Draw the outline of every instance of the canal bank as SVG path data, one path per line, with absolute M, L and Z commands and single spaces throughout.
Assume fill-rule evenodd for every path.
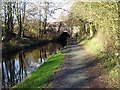
M 49 58 L 53 55 L 59 53 L 63 47 L 62 47 L 60 43 L 56 42 L 52 42 L 50 43 L 49 43 L 45 45 L 43 45 L 39 47 L 34 48 L 26 49 L 14 54 L 10 54 L 5 57 L 2 58 L 2 77 L 3 75 L 2 80 L 2 88 L 10 88 L 16 85 L 21 83 L 26 78 L 30 76 L 33 71 L 34 71 L 48 60 L 48 58 Z
M 63 62 L 66 55 L 65 53 L 60 53 L 52 55 L 49 59 L 48 57 L 48 60 L 34 71 L 33 70 L 32 74 L 28 77 L 21 83 L 13 87 L 14 88 L 46 88 L 46 87 L 48 83 L 49 80 L 50 82 L 51 78 L 50 78 L 53 74 L 54 76 L 55 71 L 56 73 L 59 67 L 62 63 Z
M 17 40 L 9 42 L 3 42 L 2 45 L 2 53 L 3 57 L 8 55 L 6 54 L 16 53 L 23 50 L 28 49 L 35 48 L 33 47 L 38 47 L 44 45 L 45 45 L 51 42 L 51 40 L 43 40 L 33 39 L 27 40 L 29 39 L 21 39 Z

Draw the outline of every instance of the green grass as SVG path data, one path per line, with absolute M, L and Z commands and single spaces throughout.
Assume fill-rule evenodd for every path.
M 98 38 L 96 36 L 91 39 L 86 39 L 79 43 L 85 45 L 88 51 L 89 51 L 93 54 L 97 54 L 99 51 L 100 50 L 102 49 L 102 46 Z
M 38 68 L 37 69 L 36 71 L 32 72 L 32 74 L 21 83 L 17 85 L 14 87 L 12 88 L 45 88 L 47 85 L 48 81 L 49 81 L 51 76 L 55 74 L 54 73 L 58 70 L 57 69 L 63 61 L 64 58 L 66 54 L 64 53 L 60 53 L 58 54 L 52 55 L 47 61 Z

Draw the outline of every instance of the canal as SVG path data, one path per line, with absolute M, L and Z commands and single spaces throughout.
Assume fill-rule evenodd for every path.
M 25 50 L 13 55 L 10 55 L 12 54 L 6 56 L 2 58 L 2 88 L 9 88 L 15 86 L 15 85 L 20 83 L 21 82 L 27 77 L 42 64 L 53 54 L 58 53 L 63 46 L 59 43 L 55 42 L 57 43 L 50 43 L 44 46 L 39 47 L 35 49 L 29 50 Z

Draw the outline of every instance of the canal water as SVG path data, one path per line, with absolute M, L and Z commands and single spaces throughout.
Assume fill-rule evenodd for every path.
M 52 54 L 57 53 L 58 53 L 61 48 L 62 48 L 61 44 L 57 43 L 49 43 L 49 44 L 35 49 L 33 50 L 22 51 L 18 53 L 15 55 L 7 55 L 7 56 L 2 58 L 2 88 L 9 88 L 15 86 L 15 85 L 20 83 L 21 82 L 27 77 L 31 74 L 31 72 L 35 70 L 36 69 L 47 60 L 47 58 L 51 56 Z

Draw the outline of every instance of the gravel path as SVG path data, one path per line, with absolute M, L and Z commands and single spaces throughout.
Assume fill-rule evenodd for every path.
M 89 88 L 88 81 L 92 79 L 94 77 L 90 77 L 92 76 L 88 74 L 88 71 L 89 67 L 92 67 L 94 62 L 92 58 L 92 54 L 91 56 L 90 53 L 86 51 L 82 45 L 77 45 L 73 40 L 72 45 L 67 45 L 63 51 L 63 52 L 67 53 L 67 59 L 66 57 L 65 62 L 61 68 L 61 70 L 57 73 L 55 81 L 53 88 Z

